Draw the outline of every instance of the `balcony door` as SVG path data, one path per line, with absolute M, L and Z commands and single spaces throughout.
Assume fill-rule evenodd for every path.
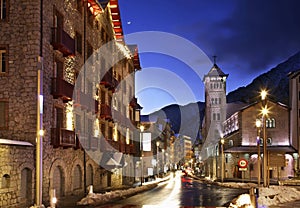
M 63 109 L 61 108 L 56 107 L 56 128 L 59 129 L 63 128 Z
M 54 77 L 57 78 L 63 79 L 63 63 L 59 61 L 55 61 L 55 62 Z
M 55 8 L 54 15 L 54 27 L 56 30 L 56 40 L 60 40 L 62 39 L 61 34 L 62 36 L 63 24 L 63 17 Z

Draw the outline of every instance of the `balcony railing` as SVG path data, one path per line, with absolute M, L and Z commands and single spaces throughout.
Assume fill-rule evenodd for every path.
M 117 80 L 113 75 L 111 70 L 107 71 L 109 72 L 106 72 L 101 81 L 100 84 L 103 85 L 110 90 L 112 90 L 114 92 L 119 83 L 118 82 Z
M 75 55 L 75 40 L 68 35 L 64 30 L 55 28 L 52 28 L 52 40 L 51 44 L 52 44 L 54 49 L 57 50 L 58 50 L 63 53 L 64 56 Z
M 112 119 L 112 115 L 111 108 L 109 105 L 105 104 L 100 104 L 100 117 L 108 120 Z
M 59 78 L 52 78 L 52 94 L 54 98 L 56 98 L 63 97 L 61 98 L 65 101 L 69 101 L 72 100 L 73 93 L 74 87 L 75 86 L 71 84 L 64 80 L 65 79 Z
M 76 132 L 61 128 L 52 128 L 51 131 L 51 144 L 52 144 L 54 148 L 61 147 L 76 147 L 76 140 L 75 133 Z

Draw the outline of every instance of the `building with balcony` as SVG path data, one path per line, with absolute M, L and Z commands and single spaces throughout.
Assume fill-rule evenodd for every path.
M 55 189 L 58 202 L 68 195 L 83 194 L 89 185 L 93 185 L 95 191 L 108 187 L 115 187 L 134 182 L 134 159 L 137 143 L 135 139 L 137 120 L 135 110 L 140 107 L 135 97 L 135 74 L 140 68 L 137 46 L 133 45 L 129 46 L 124 42 L 118 0 L 74 0 L 70 1 L 56 0 L 45 1 L 39 0 L 26 1 L 2 0 L 0 6 L 0 124 L 0 198 L 5 199 L 0 201 L 0 207 L 26 207 L 33 204 L 38 195 L 36 181 L 40 180 L 42 185 L 41 195 L 43 205 L 49 205 L 50 191 Z M 41 174 L 39 179 L 37 175 L 36 154 L 38 143 L 42 143 Z
M 223 129 L 224 144 L 219 143 L 217 153 L 218 162 L 217 163 L 218 176 L 221 177 L 221 149 L 223 145 L 225 163 L 224 170 L 224 178 L 239 178 L 250 179 L 258 177 L 258 154 L 260 154 L 262 159 L 265 155 L 263 153 L 263 132 L 262 128 L 257 128 L 255 124 L 257 119 L 262 121 L 262 115 L 261 111 L 262 107 L 262 102 L 257 102 L 247 105 L 240 103 L 231 103 L 227 104 L 227 119 L 223 122 L 224 131 Z M 269 175 L 269 179 L 284 179 L 294 175 L 294 157 L 295 147 L 290 139 L 289 134 L 289 110 L 287 106 L 283 104 L 267 100 L 266 104 L 269 110 L 269 112 L 264 120 L 265 120 L 266 135 L 267 151 Z M 247 167 L 242 168 L 238 165 L 241 159 L 248 161 Z M 260 160 L 260 170 L 264 169 L 263 168 L 262 160 Z
M 300 174 L 300 162 L 299 158 L 300 152 L 300 70 L 298 70 L 298 71 L 290 73 L 289 76 L 289 95 L 290 101 L 289 99 L 290 107 L 290 131 L 291 141 L 293 145 L 298 150 L 296 155 L 294 156 L 298 159 L 295 160 L 295 170 L 297 175 L 299 176 Z

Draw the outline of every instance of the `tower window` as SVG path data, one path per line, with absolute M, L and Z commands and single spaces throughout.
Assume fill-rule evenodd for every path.
M 7 71 L 7 66 L 6 66 L 7 64 L 6 59 L 7 53 L 5 49 L 4 48 L 0 48 L 0 73 L 6 73 Z
M 0 0 L 0 19 L 2 20 L 6 19 L 7 13 L 7 7 L 6 0 Z
M 4 101 L 0 101 L 0 129 L 2 129 L 7 128 L 8 124 L 8 102 Z

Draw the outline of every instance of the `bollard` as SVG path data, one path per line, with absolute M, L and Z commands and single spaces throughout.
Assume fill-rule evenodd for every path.
M 93 185 L 89 185 L 87 189 L 88 189 L 88 194 L 93 194 Z
M 257 208 L 257 199 L 255 194 L 256 192 L 255 188 L 251 188 L 249 191 L 251 203 L 251 205 L 253 208 Z
M 55 208 L 56 206 L 57 200 L 56 196 L 55 189 L 51 189 L 50 192 L 50 206 L 51 208 Z

